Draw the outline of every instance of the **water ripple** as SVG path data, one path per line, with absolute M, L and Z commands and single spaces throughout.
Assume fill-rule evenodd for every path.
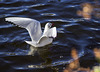
M 6 42 L 10 39 L 6 37 L 7 36 L 0 35 L 0 43 Z
M 43 13 L 40 15 L 47 16 L 56 16 L 56 14 L 54 13 Z
M 10 24 L 8 25 L 0 25 L 0 29 L 5 28 L 9 28 L 14 26 Z
M 96 28 L 89 28 L 92 30 L 99 31 L 100 29 Z
M 29 8 L 38 7 L 45 6 L 45 4 L 37 4 L 35 5 L 26 6 L 24 7 Z
M 26 8 L 31 8 L 36 7 L 45 6 L 45 4 L 36 4 L 34 5 L 26 6 L 14 7 L 1 7 L 0 9 L 3 10 L 14 10 Z
M 76 19 L 70 18 L 72 19 L 65 19 L 67 20 L 61 19 L 53 19 L 47 21 L 59 22 L 75 22 L 84 21 L 84 19 Z

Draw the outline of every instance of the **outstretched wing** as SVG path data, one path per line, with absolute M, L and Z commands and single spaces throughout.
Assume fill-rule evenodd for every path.
M 52 39 L 50 38 L 55 38 L 57 36 L 57 32 L 56 27 L 54 27 L 50 29 L 42 35 L 42 36 L 38 41 L 37 43 L 40 43 L 44 41 L 45 39 L 45 42 L 49 43 L 48 42 Z
M 14 23 L 14 24 L 19 26 L 20 27 L 27 29 L 32 40 L 33 41 L 38 41 L 41 36 L 42 32 L 40 24 L 40 22 L 36 20 L 28 18 L 18 17 L 9 17 L 4 19 L 6 20 L 6 21 Z

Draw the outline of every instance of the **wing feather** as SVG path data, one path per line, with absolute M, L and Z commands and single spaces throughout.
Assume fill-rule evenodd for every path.
M 38 41 L 41 36 L 42 32 L 40 24 L 40 22 L 34 19 L 29 18 L 17 17 L 9 17 L 4 19 L 6 20 L 6 21 L 14 23 L 14 24 L 26 29 L 27 29 L 32 40 L 33 41 Z
M 54 27 L 50 29 L 46 32 L 45 31 L 45 35 L 44 33 L 40 39 L 39 39 L 37 43 L 40 43 L 45 40 L 47 42 L 48 42 L 52 39 L 50 38 L 55 38 L 57 36 L 57 32 L 56 27 Z
M 43 36 L 50 37 L 56 38 L 55 37 L 57 36 L 57 32 L 56 27 L 54 27 L 50 29 L 46 32 L 45 32 Z

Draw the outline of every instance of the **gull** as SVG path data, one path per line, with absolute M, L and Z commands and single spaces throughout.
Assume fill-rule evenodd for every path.
M 46 23 L 44 30 L 44 32 L 42 32 L 40 22 L 34 19 L 29 18 L 17 17 L 9 17 L 5 18 L 5 22 L 6 21 L 10 22 L 22 28 L 25 28 L 28 32 L 31 38 L 31 41 L 24 41 L 30 45 L 34 46 L 35 47 L 42 47 L 49 44 L 53 42 L 53 40 L 57 35 L 57 31 L 56 27 L 52 27 L 53 24 L 48 22 L 49 23 Z

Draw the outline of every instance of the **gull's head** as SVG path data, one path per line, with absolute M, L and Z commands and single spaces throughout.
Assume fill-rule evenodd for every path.
M 54 25 L 53 24 L 49 22 L 45 25 L 49 28 L 50 28 Z

